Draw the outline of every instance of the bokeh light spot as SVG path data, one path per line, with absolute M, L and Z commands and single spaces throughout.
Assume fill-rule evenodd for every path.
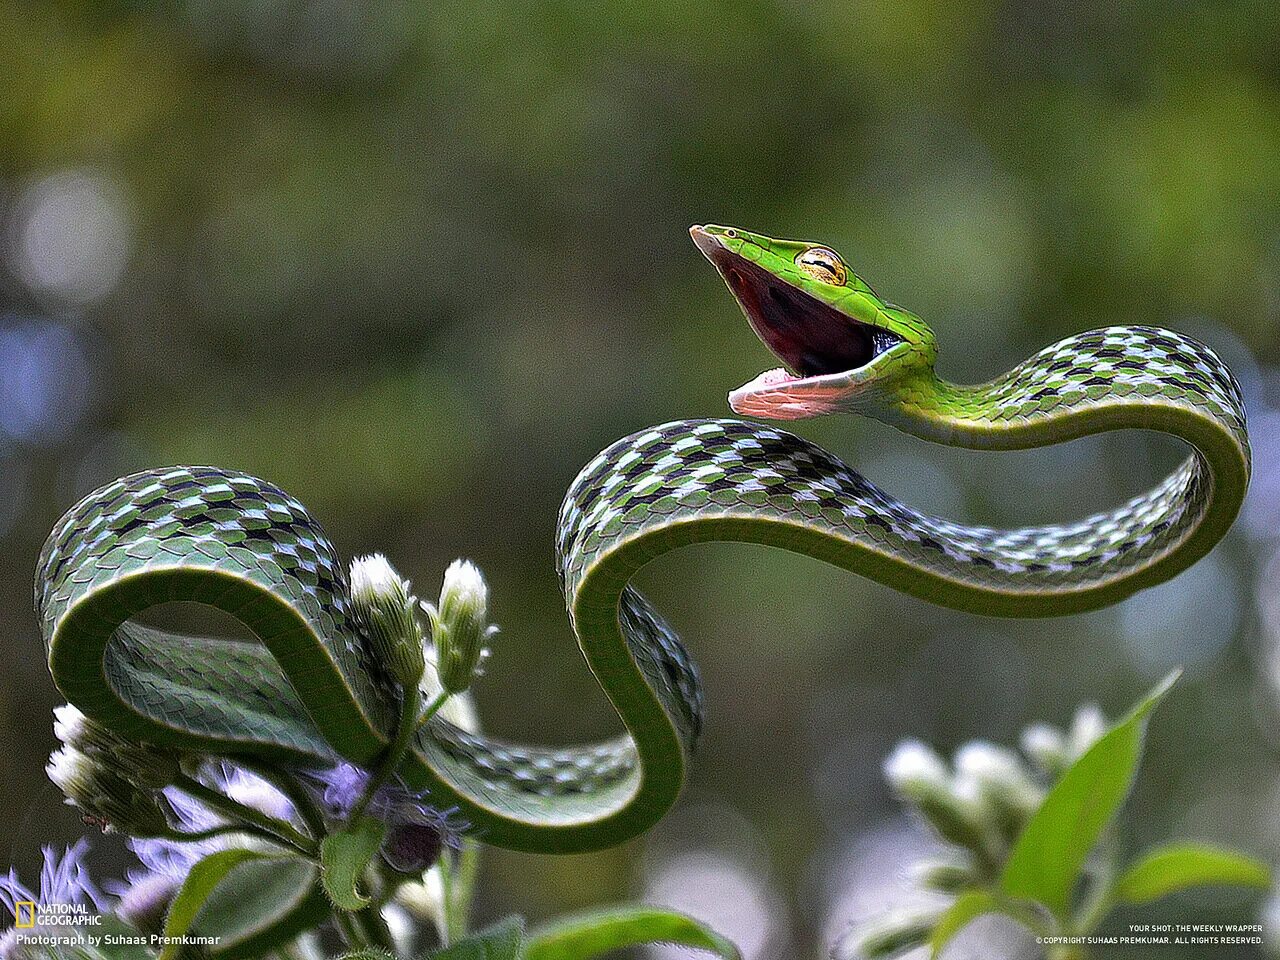
M 10 253 L 17 274 L 35 293 L 47 295 L 70 304 L 85 305 L 97 302 L 114 288 L 124 269 L 129 255 L 130 233 L 125 201 L 119 189 L 108 180 L 92 172 L 69 171 L 50 175 L 31 185 L 21 198 L 10 242 Z

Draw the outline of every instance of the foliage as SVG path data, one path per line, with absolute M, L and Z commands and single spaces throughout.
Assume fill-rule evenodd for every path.
M 1118 903 L 1146 903 L 1190 887 L 1221 884 L 1266 888 L 1271 878 L 1268 866 L 1245 854 L 1204 844 L 1170 843 L 1122 864 L 1114 821 L 1137 775 L 1149 718 L 1177 679 L 1176 672 L 1156 687 L 1125 716 L 1104 730 L 1092 708 L 1082 708 L 1069 735 L 1040 724 L 1027 730 L 1022 748 L 1037 768 L 1034 772 L 1014 753 L 983 743 L 971 743 L 957 752 L 955 773 L 918 741 L 902 745 L 885 765 L 888 778 L 917 816 L 954 847 L 958 858 L 918 865 L 922 886 L 947 893 L 951 905 L 922 915 L 894 911 L 870 924 L 854 926 L 843 939 L 836 956 L 872 959 L 893 957 L 924 944 L 939 958 L 953 938 L 971 922 L 984 914 L 1002 914 L 1030 929 L 1059 960 L 1087 956 L 1083 940 L 1095 932 Z

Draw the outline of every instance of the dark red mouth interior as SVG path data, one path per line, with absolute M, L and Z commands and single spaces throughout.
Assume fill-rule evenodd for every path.
M 767 347 L 797 374 L 807 377 L 846 372 L 866 365 L 897 339 L 893 334 L 857 321 L 799 290 L 755 264 L 718 245 L 708 254 L 738 301 L 752 327 Z

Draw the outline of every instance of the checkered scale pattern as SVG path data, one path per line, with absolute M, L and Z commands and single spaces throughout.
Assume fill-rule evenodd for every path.
M 1037 596 L 1111 582 L 1176 550 L 1204 519 L 1213 481 L 1204 458 L 1197 452 L 1163 482 L 1119 507 L 1076 522 L 1000 530 L 929 516 L 900 502 L 817 445 L 772 427 L 730 419 L 671 422 L 620 440 L 593 459 L 578 476 L 564 500 L 559 522 L 558 561 L 566 595 L 572 598 L 585 578 L 625 542 L 683 524 L 760 519 L 811 529 L 976 590 Z M 891 411 L 892 421 L 961 419 L 993 431 L 1031 427 L 1050 432 L 1057 418 L 1119 404 L 1135 411 L 1174 406 L 1212 420 L 1238 444 L 1247 466 L 1248 445 L 1242 394 L 1230 371 L 1210 349 L 1180 334 L 1148 327 L 1114 327 L 1083 334 L 1050 347 L 989 385 L 899 399 L 908 412 Z M 691 659 L 673 632 L 661 630 L 630 631 L 633 650 L 645 649 L 652 686 L 673 686 L 696 718 L 702 704 Z M 627 626 L 640 596 L 629 589 L 622 599 L 621 620 Z M 1143 415 L 1134 414 L 1131 425 L 1144 426 Z
M 1238 383 L 1222 360 L 1207 346 L 1191 338 L 1169 330 L 1145 326 L 1114 326 L 1079 334 L 1049 346 L 982 389 L 948 396 L 944 399 L 955 406 L 948 412 L 995 426 L 1051 416 L 1063 411 L 1105 404 L 1115 405 L 1140 400 L 1146 403 L 1182 405 L 1220 422 L 1231 431 L 1241 446 L 1247 449 L 1248 443 L 1243 396 Z M 925 412 L 938 409 L 937 396 L 905 397 L 905 401 Z
M 659 526 L 694 519 L 765 517 L 822 531 L 981 589 L 1038 593 L 1105 581 L 1176 547 L 1203 518 L 1212 479 L 1198 453 L 1153 489 L 1114 509 L 1076 522 L 1005 530 L 961 524 L 922 513 L 900 502 L 818 446 L 779 429 L 735 420 L 673 422 L 625 438 L 601 453 L 579 475 L 562 506 L 558 555 L 566 592 L 571 596 L 584 573 L 619 543 Z M 1120 327 L 1080 335 L 1048 349 L 991 384 L 961 393 L 946 413 L 998 429 L 1050 424 L 1065 414 L 1121 404 L 1134 408 L 1181 407 L 1218 422 L 1248 454 L 1243 401 L 1238 384 L 1214 353 L 1187 337 L 1153 328 Z M 925 399 L 909 398 L 914 416 L 925 417 Z
M 136 473 L 102 487 L 79 502 L 59 521 L 42 550 L 36 578 L 36 606 L 46 644 L 52 643 L 59 624 L 72 605 L 101 590 L 142 588 L 146 573 L 201 569 L 247 580 L 289 604 L 324 646 L 346 685 L 378 730 L 392 722 L 388 706 L 395 703 L 362 635 L 350 616 L 347 571 L 323 530 L 302 504 L 275 486 L 249 475 L 210 467 L 177 467 Z M 114 663 L 122 684 L 137 686 L 144 663 L 190 668 L 179 695 L 158 695 L 150 706 L 168 713 L 162 720 L 188 727 L 193 723 L 232 727 L 244 717 L 232 707 L 224 725 L 209 714 L 226 703 L 217 693 L 264 686 L 281 693 L 287 686 L 269 657 L 230 650 L 192 662 L 183 655 L 182 645 L 156 632 L 125 623 L 107 652 L 108 666 Z M 276 713 L 298 708 L 296 695 L 279 699 Z M 135 691 L 138 696 L 159 690 L 158 678 Z M 259 705 L 264 718 L 274 711 Z M 190 710 L 195 716 L 175 715 Z
M 882 408 L 862 411 L 947 443 L 961 424 L 979 446 L 1033 446 L 1122 425 L 1166 430 L 1200 446 L 1178 470 L 1146 494 L 1078 522 L 1000 531 L 930 516 L 901 503 L 818 446 L 773 427 L 734 420 L 683 420 L 648 429 L 618 441 L 586 464 L 566 495 L 558 522 L 557 563 L 569 611 L 585 651 L 601 653 L 601 678 L 648 755 L 665 764 L 674 745 L 649 708 L 657 702 L 686 753 L 696 742 L 704 718 L 701 687 L 693 661 L 672 628 L 626 580 L 639 562 L 698 539 L 752 539 L 806 552 L 942 603 L 966 606 L 970 597 L 1000 597 L 1042 614 L 1087 591 L 1110 603 L 1181 561 L 1206 549 L 1231 523 L 1247 484 L 1250 456 L 1240 387 L 1211 350 L 1182 335 L 1147 327 L 1114 327 L 1079 335 L 1048 348 L 990 384 L 960 388 L 923 375 L 888 384 L 878 393 Z M 176 468 L 128 476 L 86 498 L 59 523 L 40 557 L 36 602 L 47 642 L 79 600 L 142 572 L 205 569 L 250 578 L 298 611 L 332 658 L 355 702 L 385 732 L 393 696 L 348 614 L 348 584 L 333 548 L 300 504 L 269 483 L 212 468 Z M 677 765 L 655 774 L 639 770 L 637 746 L 625 738 L 590 747 L 543 749 L 502 743 L 435 722 L 416 739 L 417 754 L 494 842 L 526 849 L 588 849 L 627 838 L 654 821 L 672 801 Z M 284 724 L 272 737 L 291 737 L 290 716 L 318 709 L 281 681 L 246 699 L 251 674 L 271 671 L 270 657 L 261 650 L 205 664 L 180 640 L 125 623 L 111 664 L 119 683 L 217 731 Z M 614 627 L 645 682 L 640 690 L 615 658 Z

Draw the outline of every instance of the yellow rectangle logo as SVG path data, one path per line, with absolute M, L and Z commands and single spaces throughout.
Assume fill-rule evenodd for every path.
M 24 929 L 30 929 L 35 926 L 36 910 L 36 904 L 32 901 L 19 901 L 14 904 L 15 920 L 15 928 Z

